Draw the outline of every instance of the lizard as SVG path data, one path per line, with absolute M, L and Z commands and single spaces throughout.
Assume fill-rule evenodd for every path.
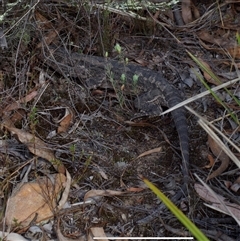
M 179 90 L 172 85 L 163 77 L 162 73 L 138 65 L 133 63 L 124 63 L 120 61 L 103 57 L 86 55 L 76 52 L 70 52 L 64 48 L 61 47 L 56 49 L 50 48 L 39 56 L 47 65 L 53 68 L 58 72 L 68 77 L 80 79 L 83 84 L 89 88 L 96 88 L 104 83 L 104 82 L 121 83 L 134 91 L 135 98 L 134 103 L 135 107 L 148 116 L 158 116 L 162 111 L 161 105 L 170 108 L 181 102 L 182 98 Z M 182 171 L 184 180 L 184 184 L 182 188 L 186 191 L 189 179 L 189 142 L 188 127 L 186 118 L 185 107 L 181 107 L 172 111 L 171 114 L 174 121 L 179 138 L 180 146 L 182 157 Z

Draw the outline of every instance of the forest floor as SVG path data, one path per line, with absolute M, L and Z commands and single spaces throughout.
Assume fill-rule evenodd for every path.
M 142 175 L 151 181 L 167 196 L 171 199 L 181 187 L 183 178 L 181 166 L 182 162 L 178 136 L 170 113 L 160 117 L 135 119 L 136 109 L 131 98 L 127 95 L 120 99 L 118 93 L 114 86 L 87 88 L 80 80 L 61 73 L 44 61 L 43 52 L 51 46 L 62 47 L 69 51 L 115 59 L 126 60 L 162 73 L 167 80 L 181 92 L 184 100 L 195 96 L 207 90 L 200 78 L 211 88 L 238 78 L 240 65 L 240 4 L 236 1 L 183 1 L 176 7 L 156 7 L 159 1 L 154 1 L 155 7 L 145 6 L 124 8 L 119 1 L 102 4 L 97 1 L 35 1 L 31 7 L 28 2 L 23 0 L 20 4 L 6 5 L 2 30 L 0 28 L 0 48 L 0 90 L 1 94 L 0 111 L 1 115 L 0 146 L 0 187 L 1 231 L 17 233 L 28 240 L 90 240 L 96 236 L 121 237 L 131 241 L 130 237 L 177 237 L 188 237 L 192 236 L 176 218 L 146 186 L 140 177 Z M 175 203 L 211 240 L 240 240 L 240 228 L 237 222 L 240 218 L 239 167 L 220 151 L 222 149 L 198 123 L 199 117 L 188 111 L 187 115 L 190 143 L 190 178 L 189 193 Z M 209 94 L 192 101 L 188 105 L 217 128 L 239 148 L 239 104 L 240 92 L 239 79 L 234 83 L 216 92 L 217 97 Z M 212 196 L 201 185 L 194 174 L 198 174 L 219 196 Z M 230 150 L 239 159 L 239 152 L 228 144 Z M 230 207 L 235 216 L 227 215 L 225 206 Z M 205 205 L 207 203 L 220 209 L 215 210 Z M 190 53 L 197 58 L 197 62 L 188 54 Z M 225 204 L 220 206 L 219 199 Z

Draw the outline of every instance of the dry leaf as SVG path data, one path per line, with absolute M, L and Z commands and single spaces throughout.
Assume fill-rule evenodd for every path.
M 71 123 L 73 118 L 73 114 L 68 111 L 68 108 L 66 108 L 66 113 L 62 120 L 61 119 L 60 126 L 58 128 L 57 133 L 62 133 L 67 131 Z
M 208 156 L 209 164 L 204 166 L 204 168 L 210 168 L 214 166 L 215 160 L 212 155 L 208 154 Z
M 240 185 L 240 175 L 235 181 L 234 183 L 239 183 Z
M 41 48 L 46 45 L 49 46 L 54 40 L 58 35 L 58 30 L 53 30 L 51 29 L 48 34 L 49 35 L 45 36 L 43 41 L 38 44 L 36 48 Z
M 219 202 L 205 187 L 200 184 L 196 183 L 195 185 L 194 183 L 194 187 L 197 193 L 200 197 L 202 199 L 207 202 L 212 203 L 214 203 Z M 217 194 L 216 194 L 222 202 L 225 198 Z
M 135 161 L 136 160 L 142 157 L 155 153 L 161 152 L 162 151 L 162 147 L 157 147 L 159 148 L 156 148 L 149 150 L 145 152 L 144 152 L 137 157 L 136 157 Z
M 144 188 L 138 187 L 131 187 L 126 189 L 128 190 L 126 191 L 133 192 L 140 192 L 144 190 Z
M 95 197 L 98 196 L 117 196 L 122 195 L 128 192 L 117 191 L 113 190 L 91 190 L 87 192 L 84 197 L 84 201 L 85 201 L 89 198 Z
M 107 237 L 102 227 L 92 227 L 94 228 L 90 228 L 90 234 L 88 236 L 88 241 L 93 240 L 97 240 L 92 238 L 101 237 Z M 108 239 L 96 239 L 99 241 L 108 241 Z
M 231 216 L 225 206 L 233 213 L 238 220 L 240 220 L 240 206 L 234 203 L 229 203 L 231 202 L 226 201 L 224 197 L 219 195 L 220 194 L 216 194 L 219 200 L 216 200 L 214 196 L 203 186 L 199 184 L 195 184 L 194 187 L 199 196 L 205 201 L 213 204 L 207 206 L 216 210 L 216 208 L 220 211 L 226 214 Z M 218 201 L 220 200 L 224 205 L 223 205 Z
M 191 4 L 192 6 L 191 0 L 183 0 L 181 4 L 182 16 L 184 23 L 187 24 L 193 21 L 192 13 L 191 8 Z
M 36 223 L 46 220 L 52 217 L 53 213 L 57 206 L 57 202 L 59 193 L 63 188 L 66 181 L 66 177 L 62 174 L 58 173 L 59 174 L 53 174 L 51 180 L 46 177 L 39 177 L 36 181 L 23 184 L 21 187 L 16 187 L 14 191 L 12 196 L 8 199 L 7 205 L 5 217 L 6 217 L 6 222 L 8 226 L 16 224 L 20 224 L 26 227 L 31 223 L 33 219 L 36 219 Z
M 72 181 L 70 173 L 69 174 L 68 170 L 65 170 L 66 178 L 66 180 L 64 184 L 65 189 L 64 190 L 61 196 L 61 199 L 59 200 L 58 207 L 59 210 L 63 208 L 63 207 L 67 201 L 69 195 L 71 184 L 71 179 Z
M 10 111 L 13 110 L 19 109 L 21 106 L 21 104 L 25 104 L 33 99 L 37 96 L 38 92 L 37 91 L 33 91 L 27 95 L 19 100 L 9 105 L 5 108 L 3 112 L 5 113 Z
M 200 13 L 198 9 L 193 3 L 192 1 L 191 5 L 192 11 L 194 18 L 195 19 L 201 18 L 200 17 Z
M 108 180 L 108 176 L 107 175 L 101 167 L 94 163 L 93 165 L 94 165 L 99 173 L 102 177 L 103 178 L 106 180 Z
M 222 39 L 218 39 L 214 38 L 214 36 L 210 34 L 210 33 L 205 30 L 201 30 L 203 31 L 199 31 L 197 34 L 199 38 L 203 40 L 212 44 L 217 44 L 215 45 L 219 46 L 221 45 Z
M 214 171 L 211 175 L 208 176 L 207 180 L 209 180 L 213 178 L 218 176 L 225 171 L 228 167 L 230 160 L 228 156 L 225 152 L 223 152 L 220 146 L 215 142 L 213 138 L 212 138 L 209 134 L 208 139 L 209 146 L 212 152 L 221 162 L 221 164 L 218 169 Z
M 225 181 L 223 181 L 226 188 L 228 189 L 233 185 L 231 181 L 223 180 Z
M 23 130 L 16 128 L 15 127 L 4 122 L 3 124 L 12 134 L 17 136 L 18 140 L 22 143 L 26 144 L 30 152 L 31 152 L 37 156 L 41 157 L 51 162 L 55 159 L 54 152 L 48 149 L 46 144 L 40 139 L 34 135 L 31 134 Z
M 222 84 L 218 82 L 214 79 L 205 71 L 204 72 L 204 77 L 207 81 L 207 82 L 211 83 L 215 85 L 217 85 Z M 211 71 L 211 69 L 209 65 L 205 61 L 201 60 L 200 60 L 203 65 L 208 69 Z
M 51 150 L 47 147 L 46 143 L 34 135 L 31 134 L 23 130 L 14 127 L 13 123 L 12 122 L 8 120 L 4 120 L 3 122 L 3 126 L 9 130 L 12 134 L 17 136 L 20 142 L 25 144 L 28 148 L 30 152 L 37 156 L 41 157 L 49 161 L 55 168 L 58 172 L 65 173 L 65 169 L 63 165 L 58 161 L 56 159 L 52 150 Z
M 239 59 L 240 57 L 240 45 L 237 45 L 233 47 L 226 48 L 226 50 L 233 58 L 234 59 Z
M 26 111 L 23 109 L 19 109 L 15 111 L 14 110 L 13 116 L 12 114 L 11 119 L 12 123 L 18 123 L 16 122 L 21 121 L 26 114 Z
M 37 26 L 38 24 L 38 29 L 44 29 L 44 31 L 47 27 L 48 29 L 53 27 L 52 26 L 51 20 L 46 19 L 44 16 L 37 11 L 35 11 L 35 15 Z
M 225 37 L 220 37 L 218 38 L 212 35 L 205 30 L 204 30 L 197 32 L 197 36 L 201 39 L 199 41 L 203 47 L 209 50 L 224 54 L 225 56 L 226 52 L 230 54 L 232 58 L 237 59 L 239 59 L 240 57 L 240 45 L 238 45 L 234 42 L 224 38 Z M 210 45 L 207 44 L 202 41 L 204 41 L 210 43 Z M 212 47 L 213 43 L 216 46 Z

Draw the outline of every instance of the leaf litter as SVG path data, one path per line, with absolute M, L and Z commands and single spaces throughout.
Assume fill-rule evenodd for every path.
M 25 145 L 34 156 L 46 159 L 55 167 L 55 173 L 41 174 L 40 179 L 46 180 L 39 193 L 42 197 L 47 193 L 50 199 L 54 199 L 59 209 L 63 209 L 68 199 L 74 201 L 88 197 L 94 198 L 101 195 L 101 199 L 86 208 L 86 213 L 81 212 L 78 217 L 74 217 L 71 221 L 82 219 L 85 225 L 81 226 L 81 222 L 77 223 L 81 230 L 85 230 L 85 226 L 93 224 L 98 227 L 88 229 L 93 233 L 97 230 L 93 236 L 104 235 L 108 232 L 118 235 L 127 234 L 127 229 L 122 231 L 122 226 L 137 221 L 131 217 L 133 210 L 137 210 L 138 204 L 147 202 L 145 207 L 150 206 L 155 212 L 156 204 L 154 197 L 143 187 L 141 182 L 136 177 L 139 172 L 150 176 L 163 188 L 167 178 L 172 176 L 173 171 L 179 172 L 174 155 L 167 150 L 158 139 L 160 135 L 148 125 L 144 127 L 136 127 L 137 133 L 133 127 L 126 127 L 124 123 L 132 107 L 125 105 L 124 114 L 116 107 L 116 93 L 107 94 L 107 89 L 99 89 L 93 90 L 101 94 L 95 97 L 94 101 L 80 97 L 81 89 L 75 94 L 78 87 L 75 83 L 75 89 L 71 91 L 69 78 L 67 83 L 69 94 L 58 92 L 57 83 L 59 79 L 55 82 L 51 70 L 47 69 L 47 74 L 54 85 L 50 82 L 41 89 L 41 84 L 34 90 L 17 97 L 18 101 L 9 102 L 2 108 L 5 120 L 2 124 L 4 128 Z M 215 14 L 222 10 L 222 6 L 213 6 L 203 13 L 199 11 L 199 5 L 194 5 L 192 1 L 187 1 L 181 5 L 183 22 L 185 31 L 190 31 L 190 36 L 198 36 L 200 46 L 206 50 L 222 54 L 226 52 L 235 59 L 239 58 L 239 47 L 232 41 L 227 41 L 231 36 L 225 34 L 225 28 L 219 24 L 217 33 L 210 33 L 211 22 L 206 21 L 203 26 L 203 19 L 208 19 L 212 15 L 219 23 L 224 22 L 224 26 L 234 30 L 234 24 L 224 18 L 220 21 Z M 59 98 L 73 105 L 73 112 L 92 117 L 95 110 L 100 111 L 102 117 L 95 116 L 91 119 L 91 123 L 81 121 L 79 115 L 74 117 L 68 111 L 58 125 L 53 124 L 52 117 L 37 115 L 42 123 L 34 126 L 38 132 L 27 128 L 23 118 L 29 110 L 28 106 L 46 109 L 45 104 L 54 106 Z M 64 19 L 60 8 L 55 16 L 53 12 L 49 13 L 53 18 L 47 15 L 47 11 L 40 11 L 37 7 L 33 13 L 38 21 L 36 25 L 42 34 L 40 42 L 36 36 L 32 37 L 37 41 L 35 49 L 40 49 L 54 43 L 59 44 L 58 39 L 60 31 L 64 32 L 66 13 Z M 73 237 L 80 239 L 79 232 L 67 233 L 62 219 L 68 215 L 58 217 L 57 230 L 58 240 L 69 240 Z M 72 41 L 75 45 L 87 46 L 82 52 L 98 54 L 98 50 L 93 41 L 88 45 L 88 39 L 83 36 Z M 52 178 L 58 175 L 64 177 L 60 197 L 46 192 L 55 189 L 49 183 L 54 183 Z M 160 47 L 161 52 L 156 54 L 161 57 L 162 47 L 156 43 L 152 39 L 144 46 L 156 51 Z M 219 156 L 220 152 L 218 144 L 210 141 L 210 149 L 215 156 Z M 129 227 L 136 235 L 150 231 L 139 226 Z M 166 17 L 171 21 L 175 20 L 171 9 L 158 16 L 164 22 L 162 16 Z M 142 218 L 149 213 L 149 209 L 139 206 L 142 211 L 135 213 L 136 218 Z M 140 58 L 133 57 L 148 66 L 147 52 L 141 51 Z M 166 56 L 181 70 L 182 57 L 178 59 Z M 30 174 L 30 181 L 21 185 L 37 185 L 38 181 Z M 73 191 L 71 187 L 71 175 L 78 183 L 78 188 Z M 232 64 L 232 60 L 225 60 L 220 62 L 223 69 Z M 208 178 L 212 183 L 224 170 L 216 174 L 212 173 Z M 196 48 L 196 38 L 192 39 L 188 37 L 184 39 L 190 48 L 193 40 Z M 47 140 L 53 143 L 49 146 L 45 140 L 54 128 L 56 134 Z M 162 61 L 154 64 L 163 72 L 167 70 L 161 68 L 166 64 Z M 212 69 L 213 65 L 209 65 L 208 57 L 201 56 L 205 65 Z M 19 111 L 24 105 L 24 112 L 18 116 L 11 116 L 12 112 Z M 109 220 L 105 216 L 116 219 L 120 226 L 114 223 L 109 227 Z M 127 163 L 124 173 L 115 163 Z M 79 26 L 74 24 L 73 37 L 77 36 Z M 163 227 L 158 222 L 152 223 L 157 231 Z M 135 47 L 131 50 L 132 38 L 127 46 L 133 53 L 139 48 Z M 215 84 L 210 77 L 203 72 L 205 79 L 211 83 Z M 123 133 L 130 138 L 127 144 L 120 133 Z M 73 122 L 78 123 L 72 131 L 67 133 Z M 99 215 L 94 214 L 94 206 L 98 207 Z M 237 11 L 237 4 L 232 3 L 231 8 Z M 81 32 L 89 31 L 85 26 L 81 26 Z M 226 211 L 221 205 L 215 205 L 220 210 Z M 168 21 L 166 25 L 171 29 L 175 29 Z M 89 158 L 95 161 L 89 164 L 85 162 Z M 229 166 L 220 158 L 225 169 Z M 129 41 L 120 34 L 122 42 Z M 99 223 L 94 223 L 95 218 L 100 216 Z M 58 24 L 54 26 L 53 19 L 57 19 Z M 194 92 L 195 84 L 191 82 L 191 87 Z M 106 115 L 106 111 L 108 104 L 111 108 Z M 114 130 L 111 132 L 103 132 L 103 129 Z M 140 191 L 138 200 L 134 195 Z M 86 36 L 95 36 L 98 31 Z M 187 34 L 178 28 L 180 34 Z M 98 168 L 92 166 L 98 161 Z M 171 227 L 176 235 L 178 230 Z M 200 157 L 196 155 L 192 153 L 196 160 Z M 131 198 L 127 198 L 126 194 L 131 194 Z M 169 75 L 169 80 L 176 77 Z M 77 43 L 77 39 L 81 39 L 81 43 Z M 174 174 L 174 179 L 178 179 L 178 176 Z M 22 124 L 20 129 L 17 121 Z M 157 145 L 162 148 L 154 149 Z M 237 191 L 238 186 L 232 188 Z M 157 233 L 149 232 L 153 236 Z M 39 4 L 40 9 L 45 7 Z M 112 210 L 117 212 L 114 216 Z M 168 40 L 166 46 L 170 46 Z M 32 58 L 37 64 L 36 58 Z M 199 196 L 203 195 L 199 190 Z M 50 86 L 54 87 L 49 91 Z M 102 228 L 103 223 L 107 224 Z M 63 44 L 63 39 L 59 42 Z M 160 41 L 162 45 L 165 41 Z M 126 214 L 124 208 L 128 210 Z M 32 218 L 33 223 L 36 218 Z M 74 191 L 78 194 L 73 195 Z

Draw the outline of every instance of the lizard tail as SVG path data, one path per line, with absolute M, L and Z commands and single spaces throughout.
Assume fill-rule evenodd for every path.
M 188 127 L 186 118 L 185 107 L 181 107 L 171 112 L 178 134 L 180 145 L 182 157 L 182 170 L 184 179 L 184 183 L 187 184 L 189 181 L 189 140 Z M 168 104 L 169 109 L 182 101 L 181 97 L 178 95 L 172 93 L 176 93 L 176 92 L 172 90 L 170 91 L 169 89 L 165 95 L 166 100 Z

